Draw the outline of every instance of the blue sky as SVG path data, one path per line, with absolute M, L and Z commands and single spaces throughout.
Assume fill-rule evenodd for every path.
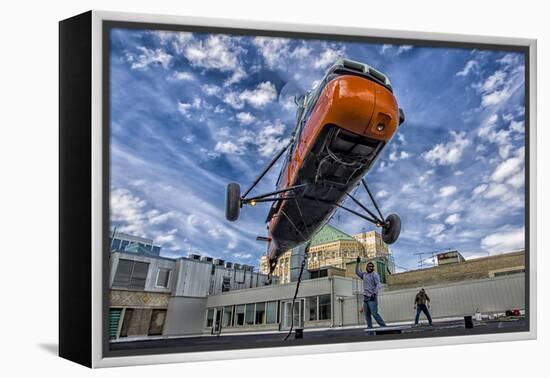
M 386 73 L 393 84 L 395 95 L 407 118 L 366 178 L 384 213 L 397 212 L 403 223 L 401 237 L 391 248 L 400 269 L 418 267 L 417 253 L 456 248 L 467 258 L 510 251 L 524 246 L 524 105 L 524 55 L 515 53 L 494 51 L 227 35 L 219 34 L 112 29 L 111 39 L 111 222 L 118 230 L 151 238 L 163 246 L 162 254 L 169 257 L 187 255 L 189 251 L 237 262 L 256 265 L 266 246 L 254 240 L 257 235 L 265 235 L 265 218 L 269 204 L 245 208 L 238 222 L 226 222 L 224 216 L 225 184 L 236 181 L 246 188 L 271 158 L 287 141 L 295 119 L 294 96 L 312 88 L 331 64 L 341 56 L 364 62 Z M 330 223 L 351 234 L 373 229 L 371 224 L 339 211 Z M 274 189 L 279 166 L 254 190 L 258 193 Z M 359 189 L 356 195 L 367 204 L 367 195 Z

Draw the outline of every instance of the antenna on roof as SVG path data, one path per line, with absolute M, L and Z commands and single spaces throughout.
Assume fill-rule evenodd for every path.
M 113 249 L 114 238 L 116 234 L 116 226 L 115 226 L 112 233 L 110 247 L 110 251 L 114 250 Z

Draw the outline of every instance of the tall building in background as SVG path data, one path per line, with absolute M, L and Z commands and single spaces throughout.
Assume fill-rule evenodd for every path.
M 394 269 L 394 261 L 388 247 L 383 241 L 380 234 L 375 231 L 364 232 L 352 236 L 340 230 L 327 223 L 311 240 L 309 246 L 307 267 L 308 271 L 312 273 L 311 278 L 324 276 L 314 273 L 329 267 L 335 270 L 341 269 L 345 273 L 346 263 L 354 261 L 358 255 L 365 259 L 382 258 L 388 261 L 387 266 L 389 271 L 393 273 Z M 281 283 L 291 282 L 291 271 L 293 270 L 292 249 L 281 255 L 279 262 L 273 274 L 279 277 Z M 260 263 L 260 271 L 267 274 L 270 270 L 266 256 L 262 256 Z

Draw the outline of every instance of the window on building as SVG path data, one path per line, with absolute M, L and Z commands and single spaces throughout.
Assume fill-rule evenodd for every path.
M 160 255 L 160 246 L 153 246 L 152 248 L 152 252 L 158 255 L 159 253 Z
M 118 265 L 114 280 L 113 282 L 113 286 L 120 286 L 129 288 L 140 289 L 144 289 L 145 287 L 149 264 L 147 263 L 128 260 L 120 259 Z
M 127 246 L 129 245 L 129 241 L 125 240 L 122 240 L 120 246 L 120 250 L 124 251 L 126 247 Z
M 207 318 L 206 327 L 212 327 L 213 325 L 214 309 L 212 308 L 207 310 Z
M 265 303 L 261 302 L 263 303 L 256 303 L 256 309 L 255 324 L 264 324 L 265 322 Z
M 245 311 L 245 305 L 239 305 L 235 307 L 235 318 L 234 325 L 236 326 L 240 326 L 244 325 Z
M 230 327 L 232 323 L 233 310 L 233 306 L 228 306 L 224 307 L 223 317 L 223 321 L 222 326 L 225 327 Z
M 307 310 L 309 314 L 308 319 L 310 321 L 314 321 L 318 320 L 317 316 L 318 312 L 317 303 L 317 296 L 313 296 L 315 297 L 310 297 L 306 299 L 307 303 L 308 310 Z
M 120 247 L 121 243 L 121 240 L 116 238 L 112 240 L 111 249 L 113 251 L 118 251 Z
M 331 318 L 331 301 L 330 294 L 326 295 L 322 295 L 318 297 L 319 304 L 318 317 L 319 320 L 327 320 Z
M 267 324 L 273 324 L 277 322 L 277 304 L 276 300 L 271 302 L 267 302 L 266 321 Z
M 247 325 L 253 325 L 254 323 L 254 307 L 255 307 L 254 303 L 251 303 L 246 305 L 246 314 L 245 321 Z
M 158 272 L 156 285 L 157 287 L 168 288 L 169 284 L 169 280 L 171 271 L 169 269 L 161 268 L 160 268 Z
M 225 292 L 230 291 L 231 286 L 230 283 L 230 277 L 223 277 L 222 288 L 222 292 Z

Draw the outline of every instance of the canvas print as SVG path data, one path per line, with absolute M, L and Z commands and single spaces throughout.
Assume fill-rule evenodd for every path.
M 106 34 L 109 178 L 108 285 L 104 293 L 108 300 L 106 337 L 111 354 L 127 354 L 206 351 L 494 333 L 528 331 L 526 210 L 528 202 L 526 187 L 526 52 L 504 46 L 445 44 L 352 37 L 181 27 L 168 28 L 111 22 Z

